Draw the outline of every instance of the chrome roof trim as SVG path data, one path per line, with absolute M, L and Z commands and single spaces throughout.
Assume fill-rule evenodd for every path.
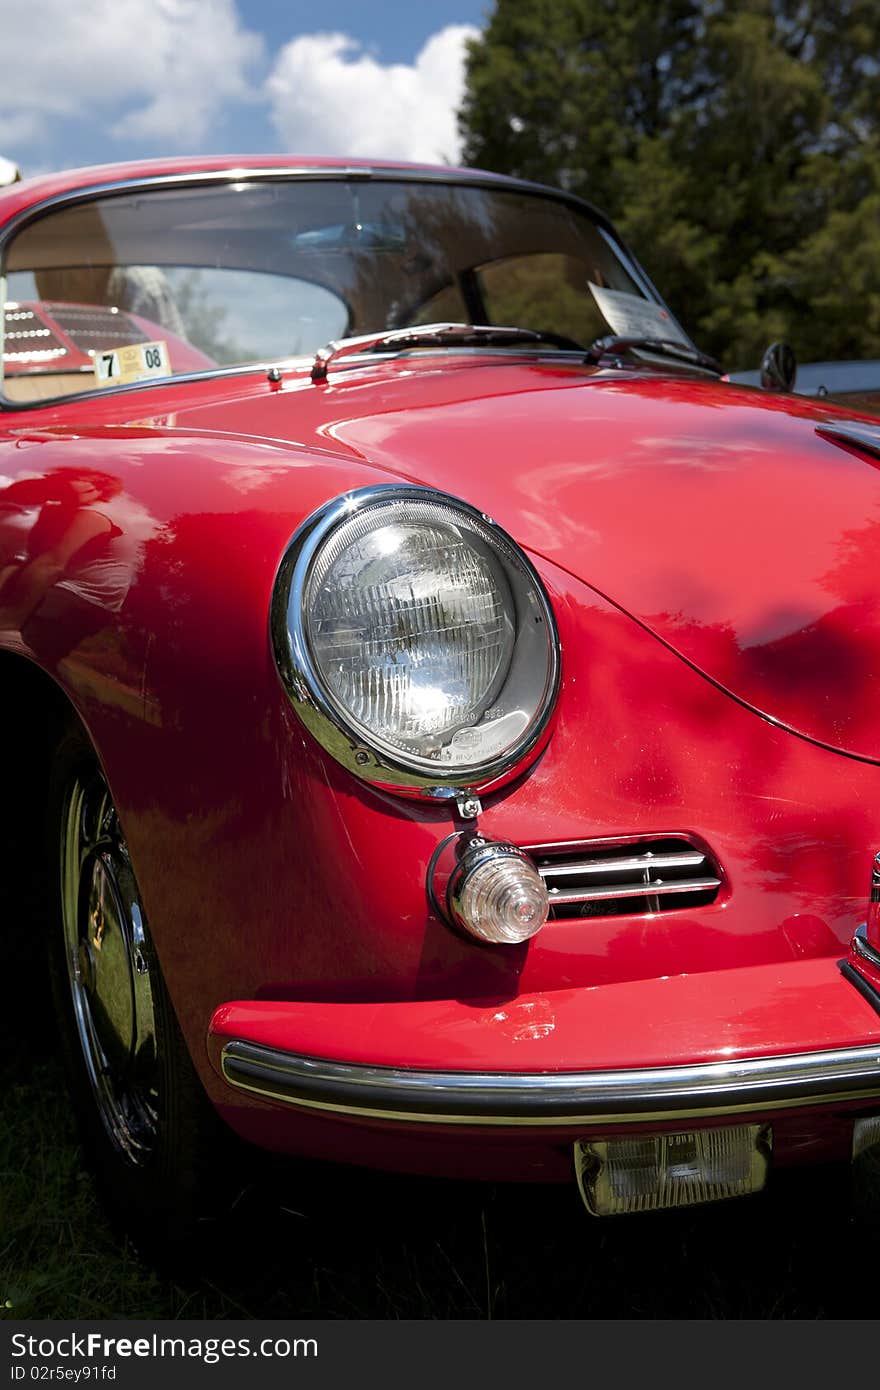
M 439 1072 L 353 1064 L 290 1053 L 242 1040 L 230 1040 L 222 1047 L 221 1066 L 224 1078 L 233 1087 L 298 1108 L 371 1120 L 499 1127 L 570 1127 L 629 1124 L 752 1113 L 880 1097 L 880 1042 L 864 1047 L 651 1069 L 529 1073 Z
M 448 169 L 414 166 L 359 165 L 321 166 L 306 164 L 271 166 L 244 163 L 230 168 L 153 174 L 97 181 L 54 194 L 18 211 L 3 227 L 0 252 L 10 232 L 24 223 L 54 207 L 103 195 L 119 194 L 141 189 L 186 186 L 207 186 L 242 182 L 303 179 L 342 181 L 351 179 L 448 184 L 464 183 L 491 188 L 502 188 L 529 193 L 569 204 L 589 214 L 598 224 L 611 233 L 616 244 L 624 245 L 607 215 L 586 200 L 559 188 L 507 175 L 452 166 Z

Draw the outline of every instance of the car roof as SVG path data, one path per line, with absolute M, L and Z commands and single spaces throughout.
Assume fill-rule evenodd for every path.
M 452 182 L 470 181 L 544 193 L 588 207 L 600 222 L 607 224 L 609 220 L 601 211 L 560 189 L 488 171 L 447 165 L 307 155 L 240 155 L 193 156 L 121 162 L 70 169 L 27 178 L 0 190 L 0 220 L 4 221 L 18 212 L 63 194 L 141 181 L 219 175 L 245 175 L 258 172 L 308 175 L 312 173 L 391 175 L 396 178 L 428 179 Z

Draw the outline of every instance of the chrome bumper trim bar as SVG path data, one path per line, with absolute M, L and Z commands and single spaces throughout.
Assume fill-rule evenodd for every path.
M 651 1069 L 537 1073 L 435 1072 L 352 1064 L 284 1052 L 241 1040 L 230 1040 L 222 1048 L 221 1065 L 226 1082 L 237 1088 L 301 1109 L 386 1121 L 502 1127 L 538 1126 L 564 1128 L 765 1112 L 795 1107 L 880 1098 L 880 1043 L 856 1048 Z

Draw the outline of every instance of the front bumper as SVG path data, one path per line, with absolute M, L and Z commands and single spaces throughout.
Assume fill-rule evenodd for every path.
M 221 1050 L 221 1071 L 228 1084 L 276 1102 L 360 1119 L 447 1125 L 576 1128 L 752 1114 L 850 1101 L 880 1099 L 880 1044 L 848 1049 L 677 1067 L 546 1074 L 424 1071 L 354 1065 L 285 1052 L 240 1040 L 229 1040 Z
M 443 1127 L 576 1133 L 603 1127 L 663 1124 L 736 1115 L 768 1116 L 781 1111 L 815 1113 L 817 1108 L 869 1112 L 880 1107 L 880 988 L 855 970 L 853 955 L 847 962 L 826 958 L 535 995 L 491 1003 L 444 1000 L 365 1002 L 242 1001 L 225 1005 L 212 1018 L 208 1048 L 216 1070 L 242 1103 L 351 1123 L 436 1133 Z

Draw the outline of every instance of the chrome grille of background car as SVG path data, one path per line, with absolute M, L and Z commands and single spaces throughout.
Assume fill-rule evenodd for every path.
M 99 306 L 75 307 L 63 304 L 46 304 L 47 311 L 80 351 L 86 352 L 113 347 L 118 344 L 129 344 L 148 341 L 147 335 L 122 311 L 111 307 Z
M 66 351 L 59 339 L 40 319 L 32 310 L 16 305 L 6 305 L 4 317 L 4 357 L 8 362 L 41 363 L 64 355 Z
M 685 836 L 668 836 L 663 838 L 584 842 L 576 845 L 531 848 L 529 852 L 548 888 L 551 906 L 550 919 L 559 919 L 662 912 L 708 905 L 716 899 L 722 884 L 721 870 L 710 854 Z

